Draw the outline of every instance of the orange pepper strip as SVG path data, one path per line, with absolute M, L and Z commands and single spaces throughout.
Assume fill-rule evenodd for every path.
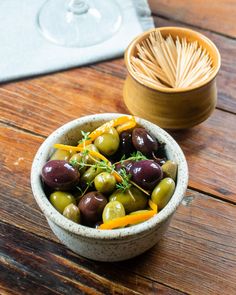
M 73 146 L 61 144 L 54 144 L 53 147 L 57 149 L 60 149 L 70 151 L 74 151 L 76 152 L 81 151 L 84 149 L 82 148 L 77 146 Z
M 149 203 L 149 205 L 152 210 L 156 213 L 158 212 L 158 207 L 150 198 Z
M 85 150 L 84 147 L 76 146 L 72 146 L 60 144 L 54 144 L 53 146 L 54 148 L 59 149 L 71 151 L 76 151 L 83 152 Z M 95 151 L 89 150 L 88 149 L 88 153 L 92 156 L 96 157 L 106 162 L 109 162 L 108 159 L 101 154 Z
M 99 229 L 112 229 L 125 226 L 134 224 L 136 223 L 145 221 L 149 219 L 155 215 L 156 214 L 153 209 L 152 211 L 144 212 L 139 214 L 131 215 L 126 215 L 126 216 L 114 219 L 106 223 L 101 224 L 98 228 Z
M 136 125 L 137 124 L 133 116 L 132 119 L 127 122 L 126 122 L 123 124 L 117 127 L 116 129 L 119 134 L 124 131 L 134 128 Z
M 77 145 L 80 147 L 84 147 L 92 143 L 92 140 L 88 139 L 90 140 L 86 140 L 79 144 Z
M 111 174 L 115 177 L 116 181 L 120 183 L 121 181 L 122 183 L 122 178 L 117 171 L 113 171 Z
M 106 157 L 105 157 L 101 154 L 95 151 L 89 150 L 88 149 L 88 153 L 92 156 L 98 158 L 103 161 L 109 163 L 110 163 Z
M 89 134 L 89 140 L 79 144 L 78 146 L 88 145 L 89 144 L 93 141 L 99 136 L 108 131 L 111 127 L 115 127 L 119 125 L 121 125 L 127 122 L 128 121 L 133 120 L 134 117 L 132 116 L 122 116 L 107 122 L 99 127 Z

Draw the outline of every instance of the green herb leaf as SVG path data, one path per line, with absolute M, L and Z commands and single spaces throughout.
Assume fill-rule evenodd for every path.
M 130 158 L 126 159 L 129 160 L 139 161 L 142 160 L 147 160 L 147 157 L 143 155 L 140 151 L 138 151 L 133 153 L 132 153 Z
M 119 170 L 119 174 L 121 177 L 122 178 L 122 182 L 116 184 L 116 188 L 124 192 L 125 191 L 131 187 L 132 186 L 130 182 L 131 176 L 132 178 L 131 174 L 128 174 L 124 168 L 123 168 Z
M 78 144 L 82 144 L 84 142 L 90 139 L 89 134 L 90 136 L 90 132 L 85 132 L 81 130 L 82 138 L 82 139 L 78 141 Z
M 77 167 L 79 163 L 76 159 L 72 159 L 71 161 L 70 159 L 70 165 L 74 166 L 72 167 Z

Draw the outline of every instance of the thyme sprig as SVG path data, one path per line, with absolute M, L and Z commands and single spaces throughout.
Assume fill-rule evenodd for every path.
M 135 161 L 135 162 L 143 160 L 147 160 L 148 158 L 139 151 L 135 151 L 137 152 L 132 153 L 130 157 L 126 158 L 124 154 L 121 159 L 121 160 L 115 163 L 115 164 L 119 164 L 123 165 L 126 161 Z
M 123 192 L 127 190 L 132 186 L 130 182 L 130 180 L 132 176 L 131 174 L 128 174 L 126 170 L 124 169 L 126 168 L 121 168 L 119 171 L 119 175 L 121 176 L 122 180 L 121 182 L 116 184 L 116 188 L 122 191 Z
M 103 172 L 106 172 L 110 173 L 114 172 L 115 169 L 115 165 L 110 163 L 111 162 L 106 162 L 102 160 L 101 161 L 97 161 L 94 165 L 96 168 L 100 168 L 101 169 L 105 171 Z
M 131 157 L 128 158 L 128 160 L 132 160 L 136 161 L 147 160 L 148 158 L 139 151 L 133 153 L 132 152 Z
M 78 141 L 78 144 L 83 144 L 87 141 L 90 140 L 90 136 L 89 138 L 90 132 L 85 132 L 81 130 L 82 138 L 82 139 Z

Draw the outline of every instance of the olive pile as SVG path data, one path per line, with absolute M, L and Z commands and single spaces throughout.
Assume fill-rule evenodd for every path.
M 157 206 L 158 210 L 164 209 L 174 192 L 177 168 L 177 164 L 171 160 L 167 160 L 165 152 L 165 144 L 161 143 L 143 128 L 137 127 L 124 131 L 119 134 L 115 128 L 111 127 L 105 132 L 101 134 L 90 144 L 84 145 L 84 149 L 78 152 L 68 149 L 57 149 L 42 169 L 42 180 L 50 201 L 53 206 L 62 214 L 69 219 L 77 223 L 92 227 L 99 227 L 100 224 L 104 224 L 121 217 L 129 215 L 141 214 L 150 210 L 148 202 L 151 199 Z M 104 157 L 107 161 L 103 161 Z

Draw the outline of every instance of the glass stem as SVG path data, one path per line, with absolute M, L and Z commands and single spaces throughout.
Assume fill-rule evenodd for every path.
M 89 6 L 86 0 L 70 0 L 68 6 L 68 11 L 74 14 L 77 14 L 78 15 L 87 13 L 89 9 Z

